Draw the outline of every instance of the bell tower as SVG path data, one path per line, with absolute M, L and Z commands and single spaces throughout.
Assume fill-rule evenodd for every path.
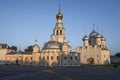
M 62 22 L 63 16 L 60 10 L 60 6 L 59 9 L 59 10 L 56 16 L 57 22 L 55 27 L 53 31 L 53 34 L 51 36 L 51 40 L 61 42 L 61 43 L 66 42 L 66 34 L 65 36 L 66 32 L 65 34 L 66 31 L 65 30 Z
M 40 52 L 40 48 L 39 47 L 38 42 L 39 41 L 35 40 L 33 49 L 33 53 L 37 53 Z

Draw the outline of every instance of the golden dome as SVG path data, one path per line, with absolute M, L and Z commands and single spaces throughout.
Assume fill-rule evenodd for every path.
M 56 16 L 57 20 L 60 19 L 62 20 L 63 16 L 60 11 L 59 11 L 57 15 Z

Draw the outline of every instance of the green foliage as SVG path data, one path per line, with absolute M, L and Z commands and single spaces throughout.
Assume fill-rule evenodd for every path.
M 33 46 L 31 45 L 27 47 L 27 49 L 26 47 L 24 51 L 27 52 L 32 52 L 33 50 Z
M 11 46 L 10 49 L 17 51 L 17 47 L 15 46 Z
M 120 52 L 118 53 L 116 53 L 115 56 L 120 57 Z

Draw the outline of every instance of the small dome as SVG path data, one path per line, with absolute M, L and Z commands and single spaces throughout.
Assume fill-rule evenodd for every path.
M 69 40 L 68 42 L 64 42 L 62 45 L 62 46 L 66 46 L 71 47 L 70 44 Z
M 60 11 L 59 11 L 57 15 L 56 16 L 57 20 L 60 19 L 62 20 L 63 16 Z
M 106 41 L 106 40 L 102 35 L 102 41 Z
M 36 45 L 38 45 L 38 41 L 36 39 L 34 43 Z
M 90 39 L 89 38 L 86 34 L 83 38 L 83 41 L 86 40 Z
M 99 33 L 96 37 L 97 38 L 101 38 L 102 37 Z
M 45 42 L 43 49 L 60 49 L 61 48 L 61 44 L 58 42 L 54 41 L 50 41 L 46 43 Z

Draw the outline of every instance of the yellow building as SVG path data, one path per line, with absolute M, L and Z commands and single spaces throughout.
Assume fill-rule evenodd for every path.
M 24 53 L 16 52 L 18 53 L 12 52 L 11 52 L 7 54 L 6 53 L 5 59 L 6 57 L 6 64 L 13 64 L 28 65 L 32 65 L 49 66 L 80 66 L 80 53 L 75 52 L 71 52 L 71 45 L 70 47 L 69 42 L 66 42 L 66 32 L 62 22 L 63 15 L 61 14 L 60 10 L 59 10 L 56 16 L 57 22 L 53 31 L 53 33 L 50 37 L 50 41 L 48 41 L 48 42 L 44 44 L 43 49 L 42 47 L 41 52 L 38 44 L 38 42 L 36 39 L 35 42 L 33 49 L 33 52 L 31 53 Z
M 4 58 L 5 63 L 3 64 L 12 64 L 29 65 L 47 66 L 80 66 L 81 62 L 83 64 L 106 64 L 110 63 L 110 55 L 109 51 L 105 45 L 105 38 L 101 35 L 98 33 L 94 31 L 91 33 L 89 37 L 88 36 L 84 36 L 83 40 L 84 44 L 82 47 L 77 47 L 75 51 L 76 52 L 72 52 L 71 47 L 69 43 L 66 39 L 66 31 L 63 25 L 62 18 L 63 20 L 63 16 L 60 10 L 60 8 L 56 16 L 57 22 L 53 31 L 53 33 L 50 37 L 50 40 L 44 44 L 43 48 L 40 51 L 40 48 L 38 44 L 38 42 L 36 39 L 35 41 L 33 49 L 33 52 L 28 53 L 26 52 L 12 52 L 14 51 L 7 52 L 5 53 Z M 0 54 L 1 56 L 1 51 Z
M 6 58 L 7 53 L 14 52 L 16 51 L 9 49 L 7 44 L 0 44 L 0 65 L 1 65 L 5 64 Z

